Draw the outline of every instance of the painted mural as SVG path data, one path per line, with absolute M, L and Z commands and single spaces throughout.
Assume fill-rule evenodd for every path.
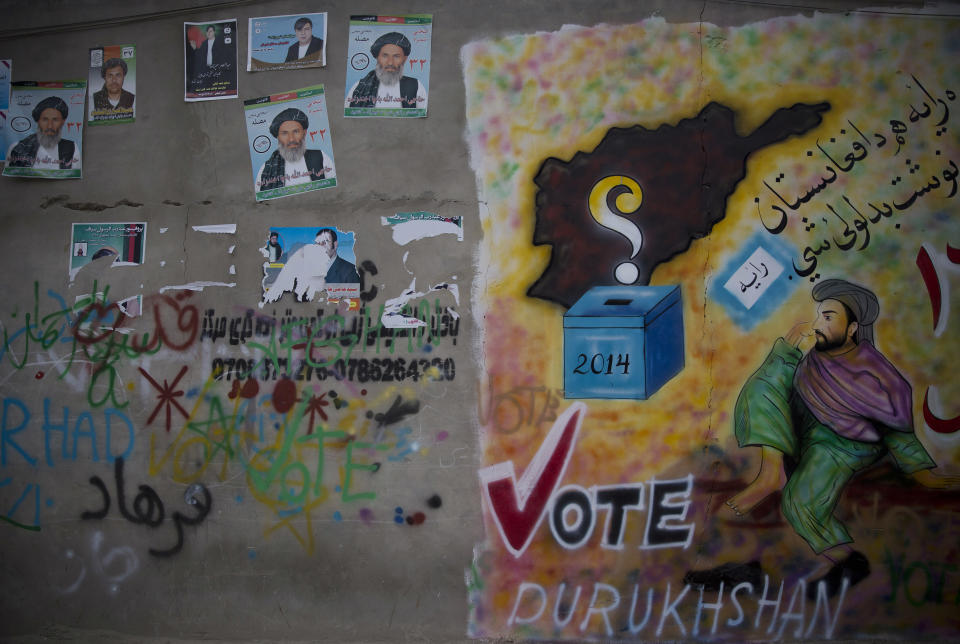
M 470 43 L 463 49 L 471 162 L 478 179 L 483 237 L 475 295 L 482 383 L 478 411 L 482 456 L 479 474 L 486 537 L 466 572 L 472 636 L 547 639 L 747 639 L 953 636 L 957 632 L 960 597 L 960 410 L 954 369 L 960 329 L 950 307 L 960 271 L 958 91 L 956 19 L 851 14 L 784 18 L 732 28 L 649 19 L 636 25 L 581 27 Z

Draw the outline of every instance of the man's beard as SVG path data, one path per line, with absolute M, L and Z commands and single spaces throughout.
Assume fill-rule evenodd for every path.
M 394 85 L 398 83 L 402 75 L 402 69 L 398 69 L 397 71 L 391 71 L 387 70 L 378 63 L 376 69 L 376 76 L 380 82 L 386 85 Z
M 59 130 L 55 134 L 49 134 L 38 131 L 37 134 L 37 139 L 41 147 L 50 148 L 56 147 L 61 138 L 61 134 Z
M 815 332 L 816 338 L 815 349 L 818 351 L 827 351 L 838 348 L 844 345 L 846 341 L 846 337 L 841 337 L 831 340 L 819 331 Z
M 305 151 L 305 138 L 295 147 L 290 147 L 287 145 L 282 145 L 279 147 L 279 151 L 282 158 L 287 162 L 293 163 L 298 162 L 304 157 Z

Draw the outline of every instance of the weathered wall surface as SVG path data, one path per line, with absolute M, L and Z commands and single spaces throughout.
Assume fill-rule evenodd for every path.
M 770 503 L 728 518 L 724 503 L 753 477 L 760 455 L 738 448 L 731 423 L 738 391 L 778 335 L 811 314 L 810 286 L 833 276 L 870 286 L 881 300 L 878 347 L 912 384 L 913 431 L 945 474 L 960 466 L 952 434 L 956 316 L 950 317 L 950 280 L 956 273 L 955 174 L 960 145 L 947 113 L 957 111 L 956 20 L 902 15 L 798 16 L 796 9 L 709 3 L 436 3 L 426 6 L 326 4 L 329 22 L 326 69 L 239 74 L 240 100 L 324 83 L 337 167 L 337 187 L 258 204 L 253 198 L 242 101 L 183 102 L 182 22 L 238 18 L 243 52 L 249 17 L 298 13 L 304 6 L 284 1 L 219 3 L 7 2 L 0 40 L 0 59 L 12 58 L 14 81 L 84 78 L 90 46 L 137 44 L 137 122 L 85 130 L 82 181 L 0 180 L 3 275 L 0 437 L 0 637 L 14 638 L 444 641 L 478 637 L 584 638 L 793 637 L 798 623 L 820 637 L 948 635 L 956 630 L 957 552 L 937 545 L 955 542 L 956 492 L 924 490 L 874 467 L 852 485 L 838 510 L 873 569 L 844 595 L 798 605 L 790 595 L 821 573 L 816 555 Z M 563 313 L 591 286 L 618 284 L 613 268 L 626 261 L 639 267 L 629 285 L 681 286 L 683 370 L 642 401 L 616 390 L 604 402 L 564 400 Z M 358 10 L 387 14 L 434 13 L 429 116 L 425 119 L 343 119 L 348 16 Z M 262 307 L 263 247 L 271 227 L 329 227 L 353 232 L 362 292 L 356 307 L 285 297 Z M 68 279 L 71 224 L 83 222 L 148 222 L 143 266 L 90 265 Z M 549 527 L 559 488 L 576 484 L 565 498 L 585 515 L 599 485 L 641 491 L 618 549 L 602 546 L 603 508 L 593 513 L 597 529 L 580 539 L 573 510 Z M 699 591 L 686 572 L 758 559 L 774 593 L 783 581 L 783 602 L 760 617 L 753 588 L 738 591 L 747 618 L 738 623 L 729 589 Z M 723 284 L 761 245 L 784 269 L 747 315 Z M 399 245 L 380 218 L 419 210 L 463 219 L 464 240 L 446 234 Z M 683 132 L 679 140 L 638 139 L 568 166 L 575 153 L 592 153 L 612 127 Z M 638 254 L 608 223 L 651 208 L 657 219 L 635 220 L 643 241 Z M 573 409 L 580 426 L 561 467 L 547 452 Z M 489 491 L 510 461 L 519 480 L 519 509 Z M 413 330 L 387 329 L 381 320 L 392 299 L 424 323 Z M 828 213 L 847 197 L 867 211 L 845 231 Z M 769 114 L 799 102 L 831 108 L 790 114 L 763 130 Z M 611 214 L 590 216 L 590 195 L 597 179 L 619 177 L 593 204 Z M 723 631 L 711 632 L 712 608 L 695 618 L 698 597 L 718 605 Z M 114 303 L 142 294 L 142 316 L 121 316 Z M 675 481 L 669 500 L 651 503 L 652 481 Z M 557 474 L 553 487 L 537 487 L 532 461 Z M 620 200 L 622 176 L 637 181 L 637 203 Z M 874 222 L 868 201 L 903 205 Z M 193 226 L 236 223 L 236 233 L 205 233 Z M 727 109 L 687 125 L 713 100 Z M 840 161 L 804 156 L 820 143 Z M 663 525 L 645 522 L 653 507 L 667 508 Z M 846 122 L 863 130 L 862 155 Z M 815 189 L 831 162 L 838 177 Z M 656 607 L 642 628 L 645 601 Z M 837 620 L 827 633 L 825 606 Z

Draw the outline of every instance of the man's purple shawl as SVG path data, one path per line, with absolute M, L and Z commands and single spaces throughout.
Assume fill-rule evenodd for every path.
M 794 376 L 794 387 L 815 417 L 838 434 L 850 439 L 868 442 L 880 441 L 881 435 L 878 424 L 898 431 L 913 432 L 912 390 L 910 385 L 884 356 L 869 342 L 862 342 L 849 352 L 834 357 L 812 349 L 801 361 Z

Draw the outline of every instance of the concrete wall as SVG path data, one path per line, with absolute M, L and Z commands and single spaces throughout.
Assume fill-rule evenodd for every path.
M 956 19 L 855 14 L 850 22 L 826 23 L 837 60 L 916 46 L 916 56 L 894 58 L 882 84 L 865 87 L 857 74 L 827 80 L 783 75 L 788 59 L 828 47 L 797 7 L 716 2 L 508 2 L 356 5 L 338 0 L 311 9 L 329 12 L 327 68 L 239 74 L 239 100 L 183 102 L 182 22 L 238 18 L 240 51 L 245 51 L 248 17 L 298 13 L 304 5 L 286 1 L 230 3 L 6 2 L 0 59 L 12 58 L 14 81 L 84 78 L 90 46 L 133 43 L 138 47 L 136 123 L 85 129 L 82 180 L 0 179 L 4 281 L 0 485 L 2 595 L 0 633 L 5 640 L 81 638 L 85 640 L 458 641 L 468 637 L 690 637 L 695 599 L 666 630 L 623 631 L 632 578 L 658 590 L 684 588 L 684 573 L 735 559 L 759 557 L 774 583 L 812 577 L 816 557 L 773 509 L 745 526 L 720 521 L 722 501 L 751 479 L 759 458 L 738 448 L 730 426 L 737 390 L 786 323 L 810 308 L 808 282 L 786 290 L 758 329 L 747 331 L 706 291 L 746 240 L 759 231 L 753 199 L 773 170 L 857 114 L 856 101 L 891 106 L 868 117 L 881 125 L 904 106 L 901 80 L 915 68 L 933 74 L 939 92 L 960 87 L 944 52 L 955 51 Z M 682 375 L 646 401 L 588 402 L 581 438 L 563 484 L 609 485 L 691 476 L 693 537 L 681 548 L 606 556 L 597 536 L 581 549 L 564 548 L 541 522 L 526 555 L 509 553 L 477 472 L 510 461 L 520 477 L 555 421 L 574 401 L 563 399 L 562 300 L 582 293 L 566 286 L 552 302 L 525 294 L 550 261 L 550 249 L 533 244 L 540 165 L 592 151 L 611 127 L 677 125 L 715 99 L 732 108 L 741 137 L 779 107 L 828 100 L 834 106 L 824 125 L 796 128 L 790 146 L 750 161 L 742 189 L 718 211 L 726 220 L 674 260 L 651 260 L 639 285 L 682 285 L 686 345 Z M 956 496 L 910 498 L 899 479 L 885 487 L 904 516 L 919 517 L 901 550 L 874 536 L 899 526 L 846 511 L 873 564 L 873 575 L 851 592 L 833 637 L 941 635 L 955 631 L 955 581 L 956 549 L 934 555 L 939 539 L 955 540 Z M 898 264 L 874 284 L 886 306 L 902 293 L 921 318 L 887 317 L 885 352 L 912 380 L 917 433 L 948 474 L 960 464 L 953 443 L 930 445 L 922 401 L 928 384 L 940 388 L 938 415 L 949 419 L 956 382 L 942 356 L 957 354 L 955 319 L 932 341 L 929 285 L 915 267 L 920 242 L 947 258 L 944 242 L 957 241 L 954 200 L 938 193 L 914 210 L 914 234 L 876 232 L 870 251 L 823 274 L 866 282 L 894 255 Z M 434 14 L 429 115 L 424 119 L 346 119 L 341 115 L 349 15 L 355 12 Z M 257 204 L 253 196 L 242 100 L 319 84 L 325 84 L 338 176 L 337 187 Z M 362 285 L 361 314 L 325 302 L 297 303 L 289 296 L 261 308 L 262 246 L 272 226 L 353 230 Z M 90 266 L 68 280 L 71 223 L 148 222 L 146 261 L 139 267 Z M 446 234 L 398 246 L 380 217 L 419 210 L 463 219 L 464 240 Z M 428 326 L 417 334 L 377 330 L 380 308 L 410 288 L 425 294 L 409 299 Z M 585 588 L 568 627 L 550 620 L 560 582 Z M 659 65 L 632 69 L 617 48 L 630 41 L 662 44 Z M 144 316 L 123 320 L 131 334 L 112 331 L 109 303 L 142 293 Z M 625 597 L 610 629 L 593 596 L 598 583 L 620 588 Z M 541 76 L 530 61 L 540 51 L 571 57 L 556 77 Z M 910 565 L 927 571 L 940 593 L 904 582 Z M 564 94 L 555 90 L 578 75 L 609 80 Z M 590 285 L 615 284 L 610 275 L 594 276 L 584 259 L 576 268 Z M 521 592 L 522 583 L 548 589 L 549 604 L 538 620 L 535 589 Z M 726 631 L 727 638 L 772 637 L 765 626 Z M 940 159 L 960 158 L 957 134 L 948 130 Z M 193 226 L 236 223 L 235 234 L 198 233 Z M 264 333 L 243 334 L 248 309 L 261 318 Z M 799 215 L 791 215 L 790 241 L 803 249 Z M 667 179 L 679 193 L 700 189 L 699 173 L 691 183 Z M 578 34 L 561 27 L 602 23 L 613 27 Z M 745 344 L 751 352 L 735 359 L 714 356 Z M 198 282 L 226 283 L 193 291 L 168 287 Z M 625 93 L 643 97 L 631 105 L 609 102 Z M 868 616 L 877 604 L 885 616 L 873 627 Z M 783 44 L 800 25 L 807 40 Z M 926 50 L 918 23 L 935 32 Z M 600 172 L 627 175 L 627 171 L 601 163 Z M 600 256 L 630 255 L 614 244 Z M 780 48 L 750 49 L 757 38 Z M 255 369 L 237 385 L 236 370 Z

